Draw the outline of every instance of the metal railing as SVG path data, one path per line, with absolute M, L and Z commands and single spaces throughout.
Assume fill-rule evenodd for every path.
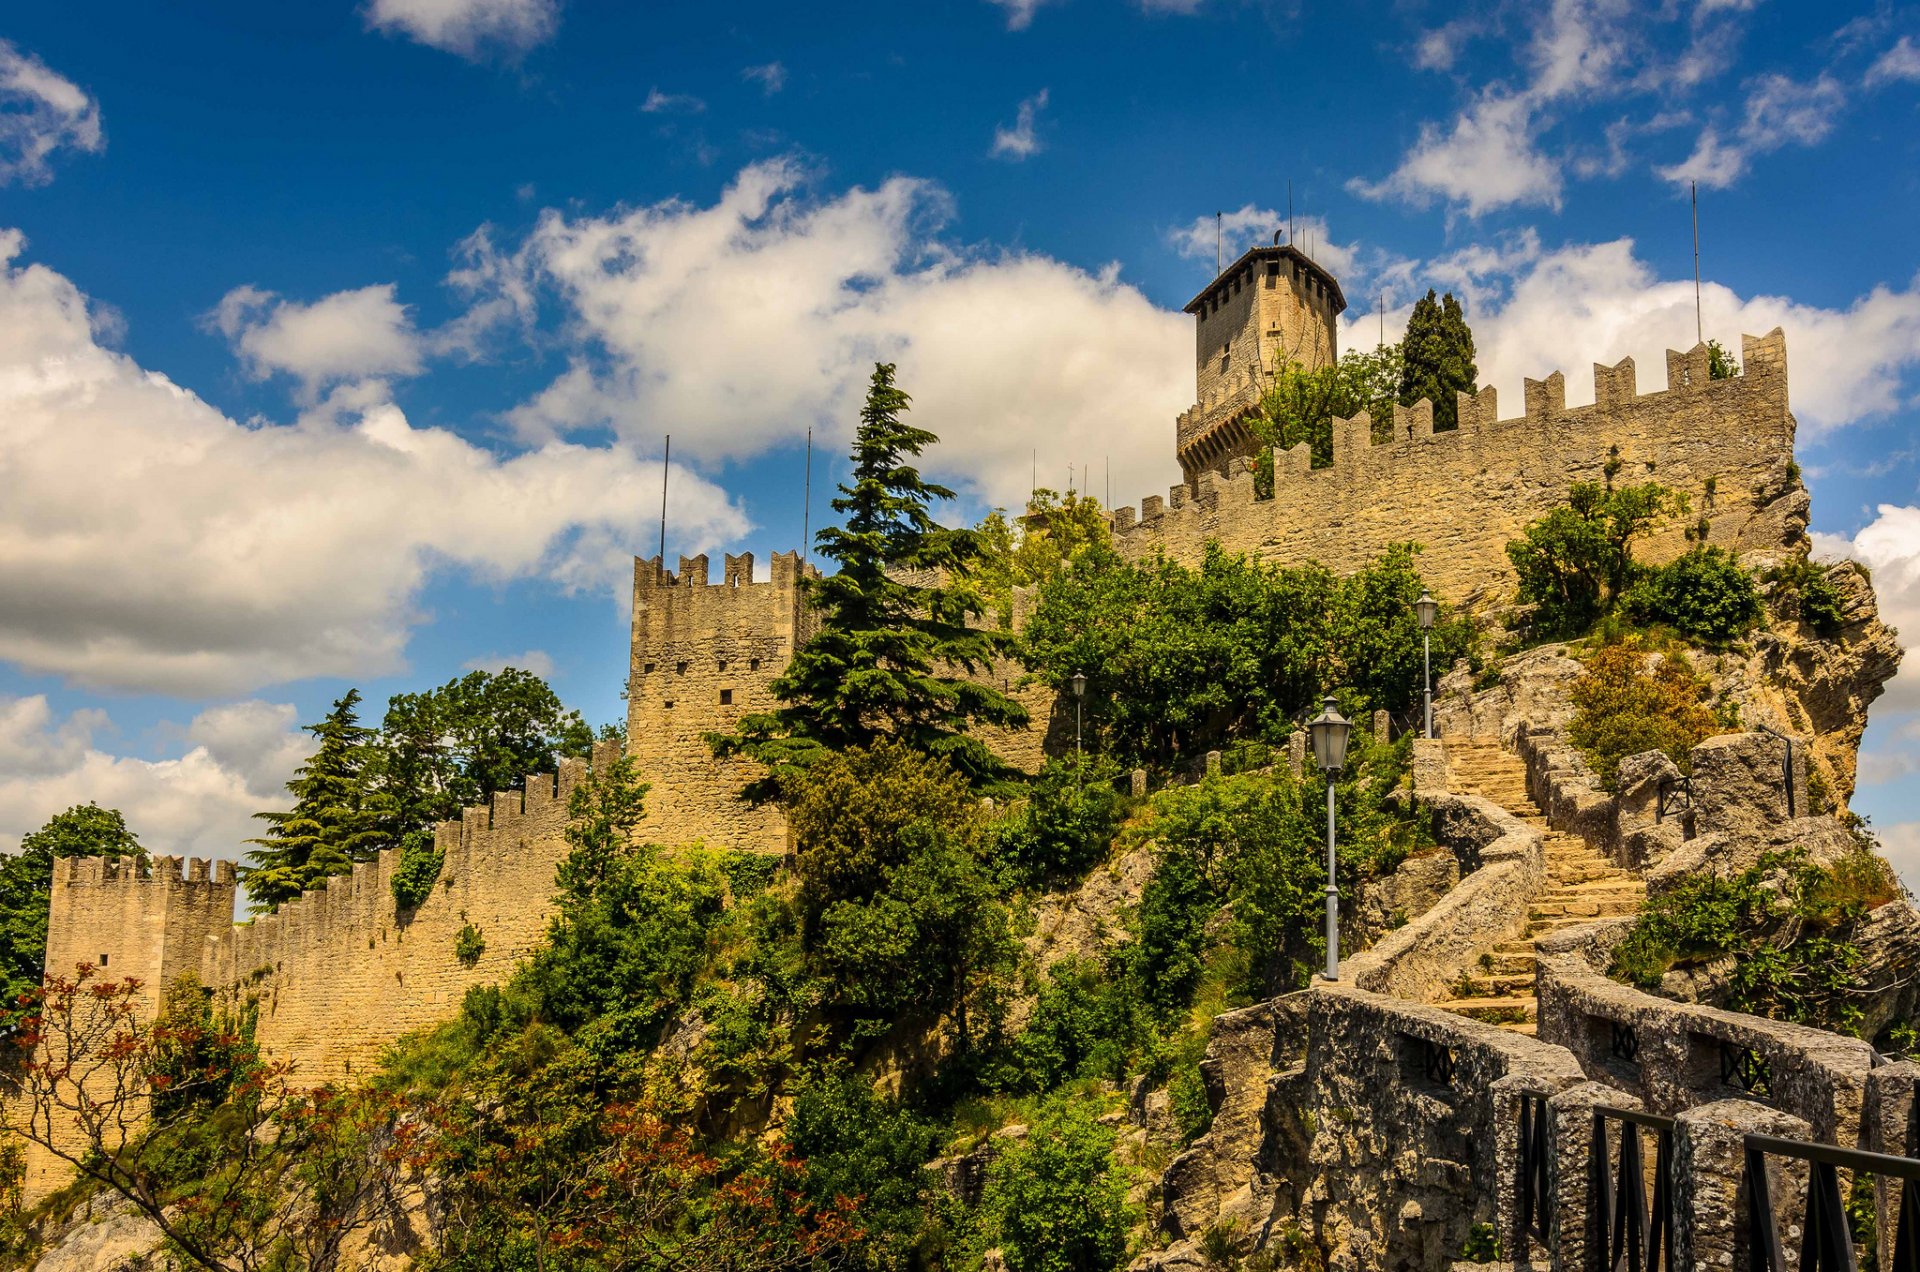
M 1548 1165 L 1552 1150 L 1549 1129 L 1548 1097 L 1543 1093 L 1522 1092 L 1520 1096 L 1519 1161 L 1518 1193 L 1520 1228 L 1518 1245 L 1524 1251 L 1528 1238 L 1536 1239 L 1544 1245 L 1549 1241 L 1549 1218 L 1552 1206 Z
M 1594 1266 L 1600 1272 L 1671 1272 L 1674 1262 L 1673 1118 L 1607 1106 L 1595 1106 L 1589 1160 L 1589 1195 L 1596 1239 Z M 1651 1202 L 1647 1192 L 1641 1129 L 1651 1130 L 1657 1138 Z M 1610 1149 L 1608 1122 L 1619 1123 L 1619 1131 Z
M 1902 1180 L 1891 1268 L 1898 1272 L 1920 1272 L 1920 1160 L 1799 1140 L 1756 1134 L 1743 1137 L 1748 1201 L 1748 1260 L 1758 1272 L 1786 1272 L 1765 1161 L 1769 1154 L 1809 1163 L 1808 1191 L 1798 1233 L 1797 1267 L 1803 1272 L 1857 1272 L 1852 1226 L 1840 1189 L 1840 1170 Z

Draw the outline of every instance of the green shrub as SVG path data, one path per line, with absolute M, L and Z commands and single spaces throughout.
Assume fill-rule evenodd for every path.
M 1684 655 L 1674 650 L 1654 658 L 1640 639 L 1630 638 L 1603 646 L 1588 659 L 1585 672 L 1568 693 L 1577 713 L 1569 727 L 1569 739 L 1580 749 L 1606 789 L 1614 790 L 1620 761 L 1630 755 L 1653 750 L 1663 751 L 1685 771 L 1692 747 L 1720 730 L 1706 704 L 1708 686 L 1696 677 Z
M 1127 1200 L 1127 1171 L 1113 1160 L 1114 1130 L 1100 1124 L 1084 1102 L 1064 1098 L 1050 1102 L 1024 1139 L 1014 1143 L 990 1165 L 981 1203 L 982 1234 L 987 1243 L 998 1246 L 1010 1272 L 1106 1272 L 1119 1266 L 1126 1253 L 1128 1229 L 1135 1216 Z
M 486 944 L 481 930 L 471 923 L 466 923 L 456 936 L 454 946 L 455 955 L 464 964 L 471 968 L 485 952 Z
M 816 1206 L 829 1209 L 838 1198 L 858 1199 L 858 1220 L 862 1233 L 855 1265 L 872 1269 L 904 1269 L 917 1265 L 914 1255 L 923 1233 L 929 1176 L 924 1167 L 940 1150 L 943 1138 L 940 1127 L 874 1094 L 871 1082 L 842 1062 L 830 1062 L 809 1073 L 796 1089 L 786 1131 L 795 1152 L 808 1163 L 807 1193 Z
M 718 862 L 728 880 L 730 891 L 735 899 L 746 898 L 764 890 L 773 882 L 780 868 L 780 858 L 776 855 L 746 851 L 731 851 L 724 854 Z
M 1104 757 L 1079 758 L 1071 754 L 1048 760 L 1029 786 L 1027 799 L 1008 812 L 994 827 L 994 852 L 1015 880 L 1026 883 L 1076 878 L 1104 858 L 1126 813 L 1127 798 L 1117 790 L 1118 766 Z
M 1665 624 L 1686 635 L 1713 644 L 1724 644 L 1745 632 L 1762 619 L 1763 609 L 1753 574 L 1738 563 L 1733 554 L 1719 547 L 1703 546 L 1691 550 L 1670 563 L 1645 574 L 1628 589 L 1623 599 L 1629 613 L 1640 622 Z
M 443 865 L 442 854 L 437 850 L 433 832 L 425 830 L 409 831 L 403 838 L 390 889 L 400 910 L 415 909 L 429 897 Z
M 1180 1135 L 1181 1145 L 1190 1144 L 1210 1129 L 1213 1120 L 1214 1112 L 1207 1098 L 1205 1084 L 1197 1063 L 1189 1063 L 1176 1069 L 1169 1084 L 1169 1110 Z
M 1803 556 L 1794 558 L 1768 571 L 1765 578 L 1774 587 L 1773 598 L 1776 611 L 1783 617 L 1802 621 L 1818 636 L 1827 639 L 1837 634 L 1845 624 L 1844 602 L 1839 589 L 1833 582 L 1830 570 Z
M 1613 490 L 1610 484 L 1576 483 L 1570 489 L 1568 502 L 1526 526 L 1521 538 L 1508 542 L 1505 549 L 1519 577 L 1518 600 L 1535 606 L 1533 625 L 1537 635 L 1548 637 L 1575 636 L 1591 627 L 1629 586 L 1634 576 L 1632 542 L 1666 516 L 1686 509 L 1686 497 L 1651 482 Z

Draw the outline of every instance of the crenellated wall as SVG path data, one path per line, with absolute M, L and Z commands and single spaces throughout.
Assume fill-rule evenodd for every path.
M 1795 423 L 1789 410 L 1785 339 L 1778 329 L 1762 337 L 1743 337 L 1743 374 L 1722 381 L 1710 379 L 1706 346 L 1667 354 L 1667 388 L 1641 395 L 1632 360 L 1594 368 L 1595 402 L 1568 409 L 1562 374 L 1526 381 L 1523 414 L 1502 420 L 1492 388 L 1459 398 L 1459 428 L 1435 433 L 1429 403 L 1395 409 L 1392 441 L 1374 443 L 1370 417 L 1335 421 L 1333 464 L 1315 470 L 1303 444 L 1275 456 L 1275 497 L 1256 501 L 1249 465 L 1232 463 L 1226 476 L 1214 471 L 1112 513 L 1117 546 L 1135 558 L 1160 552 L 1188 562 L 1198 560 L 1208 540 L 1282 564 L 1316 560 L 1342 573 L 1361 567 L 1390 543 L 1412 539 L 1425 547 L 1419 568 L 1434 590 L 1450 601 L 1478 606 L 1508 601 L 1515 580 L 1503 548 L 1526 524 L 1563 501 L 1572 482 L 1604 480 L 1611 461 L 1619 484 L 1653 480 L 1689 494 L 1693 510 L 1653 535 L 1639 553 L 1655 562 L 1685 550 L 1684 530 L 1703 515 L 1710 525 L 1709 541 L 1736 549 L 1781 549 L 1799 542 L 1807 523 L 1808 501 L 1793 464 Z

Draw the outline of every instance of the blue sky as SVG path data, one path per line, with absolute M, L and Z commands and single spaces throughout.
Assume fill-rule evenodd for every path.
M 1705 325 L 1725 343 L 1783 324 L 1821 547 L 1870 562 L 1888 615 L 1920 633 L 1920 279 L 1920 9 L 1733 1 L 1333 6 L 1228 0 L 964 0 L 916 5 L 624 5 L 548 0 L 318 0 L 304 5 L 16 5 L 0 26 L 0 479 L 0 845 L 79 798 L 120 804 L 155 847 L 229 855 L 302 752 L 297 728 L 351 684 L 375 700 L 506 659 L 533 663 L 596 722 L 621 714 L 627 557 L 655 549 L 662 437 L 675 439 L 668 553 L 797 547 L 803 437 L 814 428 L 817 525 L 868 363 L 896 359 L 967 517 L 1080 469 L 1126 504 L 1173 481 L 1172 417 L 1191 396 L 1190 324 L 1177 310 L 1211 275 L 1216 211 L 1233 247 L 1267 237 L 1291 201 L 1302 242 L 1343 279 L 1355 341 L 1394 336 L 1414 296 L 1434 285 L 1466 297 L 1486 380 L 1517 406 L 1521 376 L 1566 370 L 1571 402 L 1591 400 L 1588 364 L 1634 355 L 1645 392 L 1695 328 L 1687 181 L 1700 182 Z M 1858 798 L 1904 863 L 1920 861 L 1920 665 L 1877 708 Z

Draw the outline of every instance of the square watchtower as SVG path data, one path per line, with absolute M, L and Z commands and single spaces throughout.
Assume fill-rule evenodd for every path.
M 1177 455 L 1190 486 L 1201 471 L 1218 468 L 1236 457 L 1253 455 L 1259 445 L 1244 420 L 1259 402 L 1268 379 L 1281 366 L 1293 361 L 1310 368 L 1332 364 L 1337 358 L 1337 317 L 1347 306 L 1338 282 L 1329 272 L 1291 245 L 1252 248 L 1219 275 L 1184 308 L 1196 321 L 1196 405 L 1178 418 L 1176 442 Z

